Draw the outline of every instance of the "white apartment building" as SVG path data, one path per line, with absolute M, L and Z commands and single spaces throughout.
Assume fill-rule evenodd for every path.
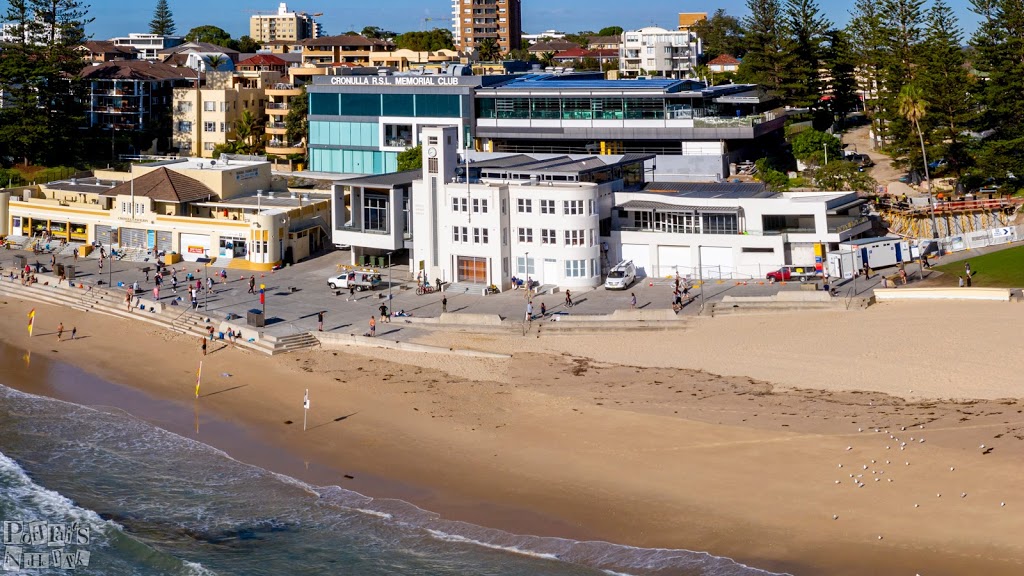
M 679 79 L 692 77 L 702 50 L 701 40 L 689 29 L 673 31 L 658 27 L 647 27 L 637 30 L 627 31 L 622 34 L 622 44 L 620 48 L 619 69 L 622 77 L 635 77 L 645 75 Z
M 554 30 L 547 30 L 540 33 L 530 34 L 526 33 L 522 34 L 522 41 L 532 44 L 545 39 L 564 39 L 566 35 L 565 32 Z
M 129 46 L 136 49 L 138 53 L 137 58 L 143 60 L 161 60 L 159 53 L 162 50 L 180 45 L 184 41 L 182 37 L 174 36 L 165 36 L 153 34 L 135 33 L 131 33 L 126 37 L 118 37 L 108 40 L 118 46 Z
M 610 244 L 611 260 L 632 260 L 641 275 L 652 277 L 688 276 L 694 278 L 756 279 L 784 265 L 805 266 L 825 263 L 819 258 L 843 242 L 860 237 L 871 229 L 871 222 L 860 211 L 866 201 L 853 192 L 800 192 L 772 193 L 759 184 L 652 182 L 639 191 L 616 192 Z M 816 251 L 815 244 L 826 245 Z

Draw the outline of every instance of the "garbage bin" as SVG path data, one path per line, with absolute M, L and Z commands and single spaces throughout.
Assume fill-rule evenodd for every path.
M 385 266 L 386 258 L 383 256 L 379 256 L 377 262 L 378 260 L 378 267 L 380 268 L 384 268 Z
M 54 274 L 60 277 L 64 275 L 65 267 L 64 265 L 60 263 L 56 263 L 54 266 L 54 271 L 53 269 Z
M 64 268 L 65 272 L 65 276 L 68 281 L 71 281 L 75 279 L 75 265 L 65 265 Z
M 260 328 L 265 327 L 265 318 L 263 312 L 259 309 L 252 309 L 247 312 L 247 323 L 249 326 L 258 327 Z
M 14 258 L 14 266 L 19 269 L 24 269 L 27 262 L 26 257 L 22 255 L 16 255 Z

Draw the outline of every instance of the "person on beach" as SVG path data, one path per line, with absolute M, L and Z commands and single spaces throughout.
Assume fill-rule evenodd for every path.
M 324 311 L 319 311 L 317 312 L 318 324 L 318 331 L 322 332 L 323 330 Z
M 205 338 L 204 337 L 200 337 L 201 343 L 201 347 L 203 355 L 204 356 L 208 355 L 207 354 L 207 343 Z
M 176 294 L 177 292 L 177 288 L 178 280 L 176 274 L 172 274 L 171 278 L 172 284 L 172 289 Z
M 635 293 L 631 293 L 631 297 L 630 301 L 631 309 L 635 309 L 636 308 L 637 300 Z
M 212 294 L 213 292 L 214 280 L 212 277 L 208 277 L 207 280 L 207 294 Z
M 154 301 L 159 301 L 159 295 L 160 289 L 159 285 L 155 285 L 153 289 L 153 293 Z
M 148 282 L 150 281 L 149 274 L 149 268 L 147 267 L 143 269 L 145 276 L 145 281 Z
M 75 340 L 76 339 L 77 329 L 76 327 L 73 327 L 71 331 L 71 340 Z
M 374 337 L 375 335 L 376 321 L 374 316 L 371 316 L 369 320 L 369 337 Z
M 58 341 L 61 341 L 64 328 L 62 323 L 59 323 L 57 330 Z
M 673 293 L 674 298 L 673 299 L 673 309 L 678 312 L 682 307 L 682 293 L 677 286 Z
M 220 270 L 220 275 L 222 282 L 223 283 L 227 283 L 227 273 L 225 269 Z
M 256 283 L 254 275 L 251 275 L 249 279 L 248 290 L 248 294 L 255 294 L 255 285 Z
M 444 295 L 441 302 L 442 306 L 442 313 L 447 313 L 447 303 L 448 303 L 446 295 Z
M 905 269 L 901 268 L 899 271 L 899 276 L 902 284 L 905 285 L 907 284 L 907 274 Z
M 532 322 L 533 318 L 533 308 L 532 301 L 528 300 L 526 308 L 526 313 L 525 322 Z

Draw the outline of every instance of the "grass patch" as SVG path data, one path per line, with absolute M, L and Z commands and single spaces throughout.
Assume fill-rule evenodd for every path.
M 972 286 L 979 287 L 1017 288 L 1024 287 L 1024 246 L 1019 246 L 947 264 L 933 267 L 933 270 L 942 272 L 941 284 L 945 286 L 958 286 L 958 276 L 964 275 L 964 263 L 969 261 L 972 272 Z

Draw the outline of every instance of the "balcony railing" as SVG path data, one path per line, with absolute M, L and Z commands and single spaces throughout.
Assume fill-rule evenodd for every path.
M 860 225 L 871 222 L 868 217 L 855 217 L 846 222 L 835 224 L 837 223 L 830 223 L 828 229 L 829 233 L 841 233 L 853 229 Z
M 774 110 L 765 113 L 739 117 L 727 117 L 723 116 L 717 117 L 707 116 L 698 118 L 694 118 L 694 128 L 721 128 L 744 127 L 752 127 L 775 119 L 781 116 Z
M 288 104 L 280 102 L 269 102 L 265 105 L 267 109 L 280 110 L 288 110 Z
M 275 129 L 287 129 L 287 127 L 286 123 L 282 122 L 270 122 L 266 124 L 267 129 L 268 128 Z
M 274 139 L 267 141 L 267 147 L 282 148 L 303 148 L 304 146 L 302 142 L 289 143 L 285 141 Z

